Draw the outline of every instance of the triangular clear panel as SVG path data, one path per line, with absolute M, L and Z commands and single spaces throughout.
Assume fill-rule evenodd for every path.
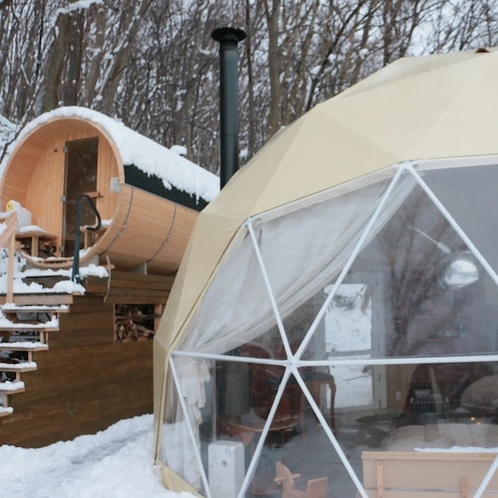
M 265 350 L 268 346 L 278 350 L 283 350 L 282 342 L 274 309 L 271 304 L 270 293 L 265 281 L 252 238 L 246 232 L 239 245 L 235 245 L 220 266 L 185 335 L 177 349 L 202 353 L 271 358 Z M 258 344 L 260 348 L 245 346 L 253 343 Z
M 353 356 L 358 359 L 367 358 L 455 355 L 494 353 L 498 351 L 497 327 L 498 313 L 495 304 L 498 300 L 498 288 L 492 277 L 483 267 L 456 230 L 422 189 L 416 185 L 396 211 L 386 206 L 391 211 L 355 259 L 340 285 L 328 285 L 322 289 L 330 294 L 315 333 L 324 335 L 326 358 L 337 361 Z M 324 359 L 324 355 L 317 354 L 311 342 L 302 358 L 319 360 Z
M 434 193 L 476 247 L 498 274 L 498 261 L 496 219 L 496 214 L 498 210 L 498 197 L 496 193 L 496 186 L 498 182 L 498 164 L 493 165 L 486 165 L 425 170 L 421 173 L 424 181 Z
M 335 280 L 354 249 L 389 183 L 385 179 L 356 190 L 337 192 L 333 189 L 328 198 L 321 197 L 320 201 L 290 212 L 282 216 L 266 220 L 259 225 L 259 245 L 265 269 L 292 351 L 296 352 L 307 333 L 327 296 L 325 289 Z M 408 178 L 403 184 L 408 191 L 412 188 L 414 181 Z M 313 343 L 314 347 L 321 349 L 323 345 Z
M 355 496 L 361 484 L 357 476 L 361 476 L 361 448 L 357 447 L 357 442 L 346 429 L 342 436 L 337 431 L 331 407 L 321 406 L 320 389 L 330 390 L 333 385 L 333 378 L 318 370 L 312 372 L 307 368 L 300 370 L 300 375 L 304 378 L 313 398 L 317 400 L 318 410 L 323 412 L 323 417 L 317 417 L 300 387 L 293 392 L 298 399 L 299 410 L 298 415 L 299 424 L 295 432 L 280 432 L 276 430 L 270 434 L 261 454 L 260 460 L 249 486 L 248 490 L 254 494 L 264 493 L 273 496 L 280 496 L 283 490 L 286 494 L 292 490 L 304 492 L 313 488 L 321 489 L 323 493 L 318 496 Z M 290 379 L 289 385 L 297 384 L 296 379 Z M 347 446 L 351 441 L 355 446 L 353 450 Z M 337 437 L 342 437 L 345 443 L 338 442 Z
M 206 400 L 210 401 L 212 394 L 214 383 L 210 375 L 212 363 L 191 358 L 182 357 L 173 359 L 174 367 L 178 384 L 173 375 L 169 376 L 165 412 L 165 419 L 162 426 L 161 453 L 161 458 L 169 468 L 197 490 L 204 495 L 207 485 L 208 468 L 207 461 L 207 447 L 206 442 L 212 438 L 215 431 L 213 423 L 214 407 L 210 403 L 206 404 Z

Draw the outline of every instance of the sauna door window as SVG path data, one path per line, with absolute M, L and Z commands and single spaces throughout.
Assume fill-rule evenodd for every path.
M 63 256 L 69 257 L 73 255 L 76 230 L 80 230 L 76 226 L 77 208 L 78 200 L 81 194 L 91 194 L 97 191 L 97 174 L 98 138 L 90 138 L 73 141 L 66 142 L 66 152 L 64 186 L 63 205 L 63 229 L 62 246 L 61 251 Z M 82 204 L 81 225 L 95 225 L 95 216 L 86 202 Z

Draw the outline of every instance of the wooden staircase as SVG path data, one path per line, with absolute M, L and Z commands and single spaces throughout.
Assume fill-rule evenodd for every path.
M 6 291 L 0 296 L 0 418 L 13 414 L 13 408 L 10 403 L 10 396 L 21 393 L 25 391 L 25 384 L 22 379 L 22 373 L 36 371 L 37 367 L 33 354 L 49 350 L 49 334 L 59 330 L 59 314 L 69 312 L 69 306 L 72 302 L 73 298 L 72 294 L 50 291 L 53 284 L 53 276 L 43 276 L 43 273 L 36 277 L 29 276 L 29 280 L 38 284 L 35 292 L 30 290 L 15 292 L 15 281 L 24 282 L 22 271 L 15 273 L 15 246 L 13 242 L 17 225 L 16 213 L 12 213 L 6 220 L 4 230 L 0 236 L 0 247 L 7 247 L 8 252 L 7 279 Z M 69 276 L 61 278 L 69 280 Z
M 25 385 L 22 379 L 22 374 L 36 370 L 37 366 L 33 354 L 49 350 L 49 335 L 59 330 L 59 314 L 69 312 L 69 306 L 64 302 L 58 305 L 46 305 L 24 304 L 19 305 L 10 303 L 0 306 L 4 318 L 0 320 L 0 335 L 3 339 L 0 343 L 0 417 L 7 416 L 14 412 L 10 402 L 10 396 L 20 393 L 25 392 Z M 21 302 L 43 300 L 35 295 L 21 295 Z M 67 301 L 67 295 L 63 295 L 61 301 Z M 52 295 L 52 299 L 56 296 Z
M 0 234 L 0 444 L 28 447 L 39 447 L 102 430 L 121 419 L 151 413 L 153 409 L 153 341 L 150 335 L 130 336 L 130 340 L 120 340 L 116 327 L 127 309 L 126 320 L 131 320 L 136 330 L 143 322 L 129 311 L 139 309 L 138 315 L 147 315 L 146 329 L 157 330 L 159 320 L 173 284 L 175 276 L 116 270 L 109 260 L 104 275 L 100 268 L 95 272 L 85 272 L 81 283 L 61 281 L 70 279 L 71 271 L 55 265 L 47 269 L 47 261 L 42 258 L 39 268 L 35 261 L 30 261 L 31 268 L 25 269 L 25 261 L 15 245 L 17 225 L 11 222 L 10 229 L 4 226 Z

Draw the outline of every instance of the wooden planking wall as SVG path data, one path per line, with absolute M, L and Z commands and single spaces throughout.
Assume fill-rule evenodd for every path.
M 0 418 L 0 443 L 28 447 L 40 447 L 61 440 L 71 439 L 82 434 L 90 434 L 102 430 L 121 419 L 152 412 L 152 355 L 153 341 L 125 343 L 113 343 L 113 305 L 103 303 L 100 297 L 76 297 L 70 313 L 60 316 L 60 331 L 50 333 L 49 351 L 34 354 L 39 370 L 23 374 L 26 391 L 11 397 L 11 406 L 15 407 L 13 415 Z
M 170 291 L 174 281 L 174 277 L 162 275 L 145 275 L 137 273 L 111 270 L 109 278 L 101 278 L 93 276 L 88 276 L 84 282 L 87 292 L 104 295 L 106 296 L 106 301 L 110 303 L 128 304 L 165 304 L 169 296 Z

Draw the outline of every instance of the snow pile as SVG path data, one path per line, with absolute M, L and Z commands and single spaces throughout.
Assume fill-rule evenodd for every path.
M 152 465 L 153 443 L 153 416 L 151 414 L 120 421 L 106 430 L 91 436 L 80 436 L 71 441 L 59 442 L 40 449 L 26 449 L 5 445 L 0 447 L 0 468 L 1 496 L 9 497 L 56 498 L 191 498 L 192 494 L 186 493 L 177 494 L 162 487 L 159 469 Z

